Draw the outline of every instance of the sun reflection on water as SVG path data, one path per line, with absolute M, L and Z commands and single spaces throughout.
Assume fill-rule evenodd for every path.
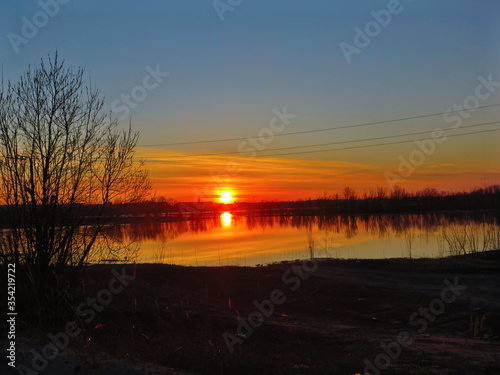
M 225 227 L 230 227 L 232 223 L 232 214 L 226 211 L 220 215 L 222 225 Z

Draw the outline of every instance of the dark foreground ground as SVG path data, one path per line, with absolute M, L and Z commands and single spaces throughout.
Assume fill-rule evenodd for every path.
M 71 341 L 65 355 L 54 360 L 40 373 L 107 374 L 146 373 L 145 363 L 162 366 L 148 371 L 157 374 L 371 374 L 500 374 L 500 250 L 459 257 L 429 260 L 320 260 L 316 262 L 293 262 L 254 268 L 233 267 L 201 268 L 149 264 L 92 266 L 86 270 L 81 299 L 98 296 L 106 303 L 106 296 L 112 295 L 112 300 L 104 307 L 98 302 L 91 308 L 89 302 L 80 307 L 82 325 L 87 329 Z M 109 290 L 114 270 L 129 275 L 135 274 L 135 280 L 123 279 L 124 290 L 111 294 L 101 290 Z M 18 358 L 29 364 L 34 354 L 29 353 L 32 340 L 23 344 L 26 353 Z M 114 360 L 100 361 L 92 368 L 93 357 L 107 355 Z M 39 348 L 47 342 L 47 333 L 37 334 Z M 119 284 L 111 285 L 117 291 Z

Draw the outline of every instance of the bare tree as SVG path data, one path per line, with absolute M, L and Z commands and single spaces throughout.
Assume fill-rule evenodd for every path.
M 387 189 L 383 187 L 377 187 L 376 190 L 376 195 L 377 199 L 381 200 L 386 198 L 387 196 Z
M 355 200 L 357 199 L 357 195 L 355 190 L 352 188 L 348 186 L 346 186 L 343 190 L 344 199 L 347 200 Z
M 401 199 L 407 196 L 406 190 L 402 187 L 398 185 L 395 185 L 392 190 L 390 194 L 391 198 L 396 199 L 396 200 Z
M 84 83 L 84 69 L 67 68 L 56 53 L 38 66 L 27 70 L 15 83 L 8 82 L 6 89 L 2 83 L 0 94 L 0 199 L 3 205 L 2 216 L 3 224 L 8 230 L 0 239 L 0 252 L 1 262 L 15 262 L 24 268 L 35 289 L 50 287 L 50 275 L 70 265 L 74 274 L 90 259 L 97 259 L 115 250 L 102 235 L 106 227 L 100 218 L 115 198 L 127 202 L 136 201 L 144 197 L 150 187 L 144 164 L 133 160 L 138 135 L 130 129 L 121 132 L 117 127 L 117 123 L 103 112 L 104 101 L 98 91 Z

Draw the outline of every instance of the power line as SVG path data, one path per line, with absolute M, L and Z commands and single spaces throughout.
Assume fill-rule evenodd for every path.
M 426 134 L 430 131 L 420 131 L 422 132 L 417 132 L 386 136 L 377 137 L 353 140 L 334 142 L 326 143 L 314 144 L 299 146 L 292 146 L 280 148 L 271 149 L 267 149 L 258 151 L 260 153 L 265 152 L 269 152 L 301 148 L 316 147 L 343 144 L 361 142 L 393 138 Z M 475 124 L 466 126 L 459 127 L 460 129 L 471 128 L 495 124 L 498 124 L 498 122 L 490 122 L 486 123 Z M 212 153 L 204 154 L 199 154 L 194 156 L 212 156 L 232 154 L 241 154 L 237 151 L 235 152 Z
M 415 116 L 372 122 L 358 124 L 354 124 L 337 127 L 333 127 L 311 130 L 307 130 L 273 135 L 276 137 L 288 136 L 292 135 L 321 132 L 360 127 L 376 125 L 395 122 L 417 119 L 441 115 L 443 115 L 443 111 L 438 113 L 435 113 Z M 180 142 L 170 143 L 137 145 L 140 147 L 157 147 L 166 146 L 189 145 L 196 144 L 213 143 L 230 141 L 247 140 L 249 137 L 239 137 L 237 138 L 231 138 L 200 141 Z M 500 104 L 496 104 L 476 107 L 476 108 L 456 110 L 447 112 L 448 113 L 453 113 L 476 110 L 500 106 Z
M 420 131 L 422 132 L 417 132 L 394 135 L 385 136 L 353 140 L 325 143 L 305 145 L 301 146 L 294 146 L 258 151 L 259 154 L 263 152 L 272 152 L 292 149 L 296 149 L 312 147 L 317 147 L 352 143 L 363 142 L 386 139 L 411 136 L 425 134 L 429 133 L 429 131 Z M 294 153 L 278 154 L 264 155 L 267 156 L 276 156 L 307 153 L 324 152 L 324 151 L 345 150 L 368 147 L 372 147 L 380 145 L 389 145 L 393 144 L 413 142 L 415 140 L 409 140 L 405 141 L 401 141 L 370 145 L 362 146 L 354 146 L 340 149 L 318 150 L 306 151 Z M 227 152 L 223 153 L 215 153 L 199 154 L 189 155 L 195 157 L 218 156 L 222 156 L 236 154 L 245 154 L 240 152 Z M 485 123 L 474 124 L 460 127 L 462 129 L 472 128 L 494 124 L 498 124 L 498 122 L 489 122 Z M 467 133 L 453 135 L 448 135 L 448 137 L 463 135 L 476 134 L 473 132 Z M 171 155 L 171 158 L 182 158 L 186 156 Z M 490 131 L 495 131 L 499 129 L 487 130 Z
M 382 143 L 378 144 L 359 146 L 332 149 L 307 151 L 297 152 L 283 153 L 279 154 L 265 155 L 267 157 L 286 156 L 303 154 L 318 153 L 336 151 L 349 150 L 365 148 L 383 146 L 400 144 L 409 143 L 415 142 L 415 140 L 405 140 L 407 141 L 402 141 Z M 493 129 L 466 133 L 450 135 L 447 135 L 447 138 L 462 136 L 472 135 L 476 134 L 492 132 L 496 131 L 500 131 L 500 128 L 496 129 Z M 427 138 L 423 140 L 430 140 L 433 138 Z M 203 156 L 201 155 L 191 155 L 194 156 Z M 218 154 L 211 154 L 214 155 L 220 155 Z
M 406 140 L 408 141 L 403 141 L 383 143 L 379 144 L 360 146 L 356 146 L 344 148 L 336 149 L 318 150 L 298 152 L 287 153 L 268 155 L 265 156 L 269 157 L 304 154 L 334 151 L 357 149 L 364 148 L 381 146 L 399 144 L 414 142 L 414 140 Z M 481 131 L 451 135 L 447 135 L 448 138 L 475 134 L 492 132 L 500 130 L 500 128 L 496 129 L 493 129 Z M 433 138 L 428 138 L 425 140 L 429 140 Z

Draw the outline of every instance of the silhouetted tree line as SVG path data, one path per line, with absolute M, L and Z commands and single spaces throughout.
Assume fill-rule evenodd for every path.
M 391 190 L 380 188 L 361 194 L 349 187 L 345 188 L 342 194 L 326 195 L 321 198 L 303 200 L 287 201 L 238 202 L 231 204 L 226 204 L 211 202 L 205 202 L 203 209 L 198 209 L 193 205 L 172 200 L 156 199 L 132 203 L 108 203 L 102 212 L 100 218 L 102 224 L 161 221 L 173 221 L 218 218 L 221 212 L 230 211 L 234 214 L 244 214 L 248 216 L 296 216 L 354 214 L 415 213 L 445 211 L 494 210 L 500 209 L 500 185 L 494 185 L 467 192 L 439 192 L 433 188 L 428 188 L 415 192 L 409 192 L 398 186 Z M 94 218 L 96 210 L 103 210 L 101 205 L 86 205 L 82 204 L 75 208 L 73 219 L 82 225 L 86 223 L 85 218 Z M 8 227 L 4 220 L 3 212 L 7 210 L 7 206 L 0 206 L 0 227 Z
M 249 215 L 265 216 L 270 215 L 322 215 L 355 214 L 401 213 L 422 212 L 450 211 L 459 210 L 479 210 L 500 209 L 500 185 L 494 185 L 465 192 L 440 192 L 433 188 L 428 188 L 414 192 L 408 192 L 400 186 L 396 186 L 391 190 L 380 187 L 361 194 L 350 187 L 346 187 L 341 194 L 328 195 L 315 199 L 288 201 L 239 202 L 229 205 L 225 205 L 213 203 L 207 205 L 205 210 L 193 213 L 193 217 L 200 216 L 206 217 L 228 209 L 233 213 L 244 212 Z M 170 207 L 168 211 L 175 215 L 186 215 L 178 203 Z
M 440 192 L 433 188 L 428 188 L 414 192 L 408 192 L 400 186 L 396 186 L 391 190 L 384 188 L 377 188 L 361 194 L 357 192 L 351 187 L 347 187 L 340 193 L 315 199 L 287 201 L 238 202 L 231 204 L 225 204 L 213 202 L 205 202 L 202 210 L 195 205 L 162 198 L 132 203 L 122 203 L 108 204 L 102 213 L 101 219 L 104 224 L 135 222 L 164 221 L 176 221 L 188 219 L 208 219 L 218 217 L 222 211 L 231 211 L 234 215 L 239 213 L 251 216 L 284 216 L 358 214 L 412 213 L 446 211 L 495 210 L 500 209 L 500 185 L 494 185 L 465 192 Z M 97 208 L 90 205 L 81 205 L 78 210 L 78 217 L 92 217 L 93 211 Z M 5 208 L 0 206 L 0 215 Z
M 240 203 L 238 208 L 257 213 L 303 215 L 361 214 L 396 213 L 427 212 L 462 210 L 500 209 L 500 185 L 494 185 L 467 192 L 452 193 L 448 192 L 438 192 L 434 187 L 415 192 L 407 192 L 404 188 L 396 186 L 390 191 L 384 188 L 378 188 L 367 193 L 359 194 L 352 188 L 346 187 L 342 194 L 337 194 L 320 198 L 287 202 Z

